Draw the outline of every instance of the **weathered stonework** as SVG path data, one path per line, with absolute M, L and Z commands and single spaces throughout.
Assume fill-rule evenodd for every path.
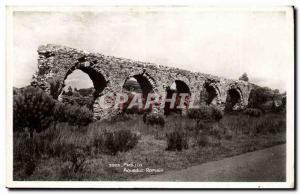
M 250 92 L 254 85 L 244 81 L 227 79 L 197 72 L 193 72 L 185 70 L 148 63 L 98 54 L 90 53 L 62 46 L 49 44 L 38 47 L 38 52 L 39 56 L 38 63 L 38 70 L 34 75 L 32 81 L 32 85 L 36 85 L 50 93 L 50 87 L 49 80 L 54 79 L 61 83 L 60 90 L 64 88 L 64 81 L 74 70 L 79 69 L 88 74 L 93 82 L 96 92 L 96 97 L 94 107 L 94 115 L 96 119 L 110 117 L 115 111 L 109 108 L 104 108 L 99 106 L 99 97 L 103 94 L 114 94 L 121 92 L 126 79 L 130 77 L 135 77 L 138 82 L 148 82 L 143 86 L 146 92 L 151 84 L 152 88 L 152 92 L 159 93 L 165 92 L 167 87 L 171 86 L 175 80 L 179 80 L 185 83 L 189 88 L 190 92 L 196 94 L 196 100 L 198 103 L 205 102 L 203 98 L 206 88 L 211 88 L 207 91 L 214 91 L 212 95 L 205 95 L 215 97 L 212 103 L 224 108 L 228 100 L 229 90 L 231 90 L 238 95 L 238 101 L 234 106 L 239 108 L 243 108 L 247 105 Z

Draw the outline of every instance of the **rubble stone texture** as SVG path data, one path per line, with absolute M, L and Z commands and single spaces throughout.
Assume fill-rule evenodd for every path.
M 133 76 L 139 83 L 144 93 L 154 92 L 160 94 L 166 92 L 166 88 L 171 86 L 176 81 L 187 85 L 191 93 L 195 94 L 196 100 L 196 104 L 215 104 L 221 108 L 236 109 L 242 109 L 247 106 L 250 92 L 254 85 L 248 82 L 237 80 L 233 80 L 196 72 L 138 61 L 99 54 L 89 53 L 71 48 L 52 44 L 39 46 L 38 51 L 39 56 L 38 61 L 38 69 L 33 76 L 31 84 L 38 86 L 50 94 L 50 86 L 49 82 L 54 79 L 60 83 L 60 93 L 64 86 L 64 82 L 68 75 L 72 73 L 74 70 L 79 69 L 88 74 L 92 81 L 95 89 L 94 116 L 95 119 L 101 119 L 108 118 L 119 112 L 111 107 L 101 107 L 99 102 L 100 98 L 103 94 L 110 94 L 113 100 L 116 93 L 122 92 L 125 81 Z

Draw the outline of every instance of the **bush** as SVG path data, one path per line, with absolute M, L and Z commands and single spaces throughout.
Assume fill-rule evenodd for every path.
M 63 158 L 64 161 L 70 163 L 69 167 L 68 168 L 70 171 L 76 173 L 83 170 L 83 167 L 86 160 L 86 156 L 83 149 L 78 147 L 79 148 L 74 147 L 70 149 L 65 154 Z
M 188 134 L 183 131 L 174 131 L 166 134 L 167 142 L 167 146 L 166 150 L 173 150 L 182 151 L 182 149 L 188 149 Z
M 218 122 L 219 121 L 223 118 L 223 114 L 222 110 L 214 106 L 213 105 L 212 112 L 213 116 L 216 122 L 217 121 Z
M 34 131 L 39 132 L 47 128 L 53 119 L 52 117 L 53 111 L 54 105 L 55 107 L 55 102 L 52 97 L 47 94 L 39 88 L 29 86 L 17 94 L 13 96 L 13 126 L 14 130 L 23 130 L 24 128 L 28 128 L 31 135 L 31 137 Z
M 221 139 L 221 134 L 222 134 L 221 130 L 218 126 L 214 125 L 215 126 L 210 127 L 208 133 L 209 135 L 214 137 L 218 139 Z
M 34 135 L 35 132 L 40 133 L 50 126 L 50 124 L 53 120 L 53 111 L 55 104 L 55 100 L 41 89 L 33 86 L 29 86 L 22 89 L 15 93 L 13 97 L 13 128 L 16 138 L 16 142 L 14 138 L 14 170 L 21 172 L 20 177 L 26 177 L 31 175 L 34 171 L 36 167 L 37 162 L 41 157 L 40 145 L 35 142 Z M 21 137 L 17 138 L 18 135 L 21 135 Z
M 132 118 L 126 113 L 122 113 L 117 115 L 116 115 L 111 118 L 110 121 L 110 122 L 114 123 L 119 122 L 124 122 L 129 120 Z
M 60 103 L 57 103 L 54 109 L 54 118 L 56 121 L 63 122 L 67 122 L 71 125 L 75 125 L 84 126 L 88 125 L 89 123 L 93 121 L 93 113 L 88 108 L 79 106 L 77 105 L 72 105 Z
M 259 108 L 265 110 L 263 111 L 268 111 L 272 106 L 272 101 L 277 98 L 280 98 L 280 94 L 278 94 L 271 89 L 266 87 L 257 87 L 253 89 L 252 89 L 249 95 L 249 99 L 248 106 L 250 108 Z
M 93 114 L 89 109 L 85 107 L 81 107 L 77 105 L 67 105 L 66 109 L 66 113 L 68 120 L 69 124 L 74 125 L 85 126 L 89 124 L 89 123 L 93 121 Z
M 134 147 L 138 142 L 138 137 L 134 132 L 133 134 L 130 130 L 120 129 L 122 130 L 112 131 L 105 131 L 101 134 L 95 137 L 94 140 L 94 145 L 98 151 L 99 152 L 104 152 L 112 155 L 116 155 L 119 152 L 126 152 Z
M 86 155 L 83 149 L 79 147 L 73 147 L 67 151 L 62 159 L 64 163 L 62 165 L 60 169 L 60 179 L 63 180 L 74 180 L 75 177 L 80 178 L 77 180 L 81 180 L 82 177 L 81 177 L 85 167 L 86 163 Z
M 27 134 L 23 132 L 22 131 L 19 135 L 14 134 L 13 151 L 13 158 L 14 174 L 14 178 L 25 178 L 33 174 L 34 171 L 37 163 L 40 157 L 39 152 L 36 151 L 38 147 L 37 148 L 35 143 L 34 145 L 32 138 L 29 138 Z M 18 173 L 18 177 L 15 177 L 17 173 Z
M 239 77 L 239 81 L 240 80 L 248 82 L 249 80 L 247 73 L 243 73 L 241 77 Z
M 193 130 L 191 129 L 189 130 L 194 132 L 192 134 L 193 146 L 196 145 L 203 147 L 210 145 L 217 146 L 220 144 L 220 139 L 221 139 L 224 132 L 222 128 L 220 128 L 219 124 L 214 123 L 204 122 L 202 120 L 198 120 L 196 124 L 195 126 L 194 124 Z
M 204 147 L 209 145 L 209 142 L 208 135 L 198 135 L 196 138 L 196 144 L 201 147 Z
M 211 136 L 207 134 L 203 133 L 198 136 L 196 141 L 197 145 L 201 147 L 211 146 L 215 147 L 213 146 L 220 146 L 221 144 L 220 139 L 217 138 L 213 136 Z
M 143 115 L 143 119 L 144 123 L 146 123 L 148 125 L 157 125 L 164 126 L 165 124 L 165 119 L 163 115 L 156 113 L 146 113 Z
M 50 89 L 50 94 L 54 99 L 58 99 L 59 94 L 60 96 L 60 91 L 62 86 L 61 82 L 58 81 L 60 80 L 58 80 L 54 78 L 49 81 Z
M 227 130 L 225 133 L 225 139 L 227 140 L 231 140 L 232 139 L 234 134 L 232 130 Z
M 260 109 L 254 108 L 248 108 L 244 110 L 244 114 L 254 117 L 260 117 L 262 115 L 262 111 Z
M 285 131 L 286 129 L 286 121 L 284 120 L 274 119 L 274 116 L 273 116 L 269 115 L 271 116 L 266 117 L 263 119 L 258 120 L 254 127 L 254 132 L 259 133 L 266 134 L 268 133 L 275 134 L 279 132 Z
M 78 93 L 73 93 L 73 94 L 69 96 L 67 95 L 63 95 L 62 98 L 62 102 L 66 104 L 73 105 L 77 105 L 82 107 L 86 107 L 91 110 L 93 110 L 94 98 L 93 96 L 82 96 Z
M 68 120 L 68 118 L 66 112 L 67 112 L 66 110 L 68 106 L 66 104 L 60 102 L 56 103 L 56 104 L 54 108 L 53 115 L 55 121 L 62 122 L 67 122 Z
M 191 135 L 195 136 L 205 131 L 209 131 L 210 129 L 210 125 L 209 127 L 208 123 L 204 123 L 204 122 L 200 120 L 196 120 L 198 121 L 194 124 L 190 126 L 186 126 L 185 129 L 187 131 L 191 133 Z
M 197 119 L 205 121 L 217 121 L 221 120 L 223 116 L 223 112 L 218 108 L 215 106 L 201 106 L 200 108 L 194 109 L 189 109 L 187 114 L 188 118 L 193 119 Z

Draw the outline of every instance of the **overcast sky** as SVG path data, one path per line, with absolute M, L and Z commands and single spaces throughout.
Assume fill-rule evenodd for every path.
M 251 82 L 285 91 L 285 79 L 288 75 L 287 68 L 293 67 L 290 59 L 292 48 L 289 41 L 291 30 L 288 25 L 285 12 L 273 11 L 220 11 L 188 9 L 179 11 L 175 9 L 167 11 L 160 10 L 134 9 L 130 11 L 116 9 L 115 11 L 73 12 L 15 12 L 13 19 L 14 86 L 21 87 L 29 84 L 33 73 L 37 68 L 37 49 L 39 45 L 48 43 L 59 44 L 93 52 L 122 57 L 195 71 L 236 79 L 246 71 Z M 74 77 L 80 78 L 80 73 Z

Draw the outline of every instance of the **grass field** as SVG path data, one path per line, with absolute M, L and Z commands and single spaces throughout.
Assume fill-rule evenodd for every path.
M 195 165 L 261 149 L 284 143 L 286 142 L 286 122 L 284 113 L 268 113 L 258 117 L 253 117 L 240 113 L 234 114 L 225 114 L 223 118 L 218 122 L 214 122 L 204 123 L 201 130 L 197 129 L 198 125 L 196 121 L 183 116 L 173 115 L 166 117 L 166 121 L 164 126 L 155 125 L 153 126 L 144 124 L 143 120 L 141 115 L 128 115 L 117 119 L 112 122 L 94 122 L 85 127 L 81 127 L 71 126 L 65 123 L 60 123 L 52 124 L 48 130 L 39 134 L 34 134 L 34 153 L 31 155 L 38 154 L 42 157 L 34 163 L 35 167 L 33 173 L 29 176 L 25 176 L 23 170 L 20 166 L 22 161 L 14 159 L 14 180 L 36 180 L 43 181 L 74 180 L 97 181 L 112 181 L 135 180 L 149 176 L 152 174 L 160 174 L 169 171 L 183 169 Z M 134 147 L 126 152 L 119 152 L 115 154 L 117 155 L 100 152 L 95 144 L 95 139 L 105 130 L 114 131 L 121 129 L 127 129 L 137 134 L 138 142 Z M 181 151 L 172 151 L 166 150 L 167 146 L 167 142 L 166 133 L 174 131 L 183 131 L 187 136 L 188 148 Z M 67 150 L 70 146 L 84 150 L 72 158 L 81 164 L 79 170 L 75 172 L 69 170 L 71 165 L 69 160 L 64 160 L 65 154 L 62 150 Z M 18 158 L 18 156 L 24 152 L 24 142 L 25 134 L 21 133 L 14 133 L 14 158 Z M 134 169 L 156 169 L 156 172 L 127 172 Z M 203 143 L 199 144 L 199 137 Z

